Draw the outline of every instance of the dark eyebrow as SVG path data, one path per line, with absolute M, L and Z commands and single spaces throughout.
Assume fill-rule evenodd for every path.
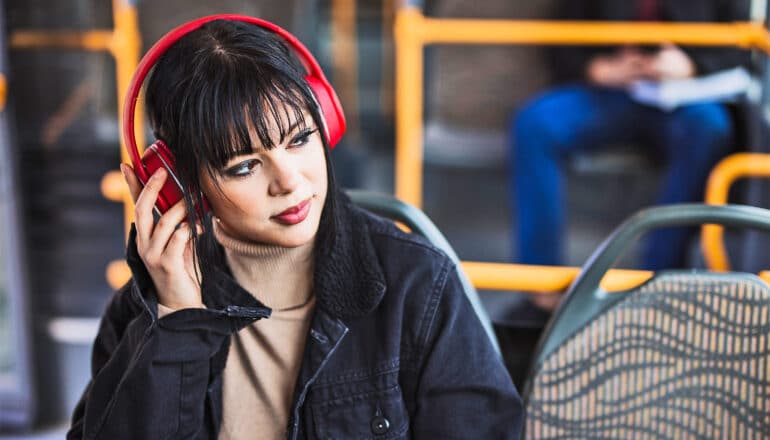
M 286 136 L 294 132 L 300 124 L 305 125 L 306 125 L 304 120 L 302 120 L 298 119 L 293 122 L 286 131 L 281 137 L 280 141 L 281 143 L 285 140 Z

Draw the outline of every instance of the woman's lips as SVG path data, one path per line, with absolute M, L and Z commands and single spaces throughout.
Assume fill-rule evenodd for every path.
M 308 199 L 272 217 L 273 219 L 282 224 L 287 225 L 292 225 L 297 224 L 305 220 L 309 213 L 311 205 L 311 198 Z

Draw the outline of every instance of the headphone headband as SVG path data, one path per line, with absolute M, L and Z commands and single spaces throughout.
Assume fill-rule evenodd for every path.
M 212 21 L 222 19 L 250 23 L 274 32 L 284 39 L 299 56 L 309 75 L 324 84 L 328 83 L 318 63 L 306 47 L 294 36 L 287 31 L 273 23 L 253 17 L 235 14 L 219 14 L 199 18 L 176 27 L 165 35 L 152 46 L 141 60 L 130 82 L 123 108 L 122 123 L 122 133 L 125 146 L 139 178 L 145 183 L 149 177 L 143 166 L 138 166 L 142 163 L 136 142 L 134 123 L 136 105 L 141 88 L 146 77 L 159 58 L 175 43 L 189 33 Z M 333 105 L 339 106 L 338 102 L 334 102 Z M 336 95 L 332 99 L 336 101 Z

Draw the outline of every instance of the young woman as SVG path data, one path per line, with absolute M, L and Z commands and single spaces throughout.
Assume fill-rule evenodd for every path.
M 142 185 L 137 167 L 121 166 L 135 202 L 136 216 L 126 254 L 134 278 L 114 295 L 105 313 L 93 351 L 93 377 L 74 413 L 69 438 L 142 439 L 185 438 L 336 438 L 518 438 L 523 416 L 520 398 L 463 292 L 451 260 L 423 240 L 402 232 L 390 222 L 355 207 L 336 187 L 329 159 L 330 146 L 342 133 L 318 92 L 319 72 L 307 74 L 303 65 L 316 63 L 311 59 L 297 59 L 298 42 L 248 18 L 230 16 L 194 24 L 160 56 L 146 87 L 147 110 L 154 133 L 168 151 L 161 158 L 176 165 L 172 175 L 161 167 Z M 185 198 L 169 207 L 156 222 L 152 212 L 169 181 L 177 181 Z

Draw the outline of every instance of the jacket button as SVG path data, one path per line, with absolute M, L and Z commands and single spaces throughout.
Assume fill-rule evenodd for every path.
M 376 435 L 381 435 L 387 433 L 390 427 L 390 423 L 388 419 L 384 417 L 380 416 L 375 416 L 371 422 L 371 428 L 372 432 Z

